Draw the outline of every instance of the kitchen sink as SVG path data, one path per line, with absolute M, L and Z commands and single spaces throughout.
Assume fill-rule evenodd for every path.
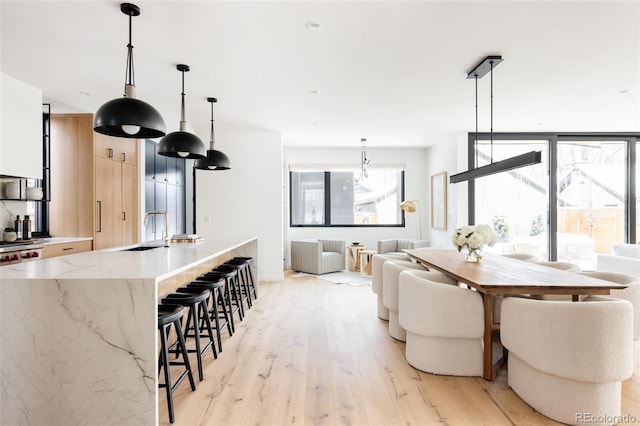
M 131 248 L 120 250 L 123 251 L 145 251 L 153 249 L 160 247 L 161 246 L 137 246 Z

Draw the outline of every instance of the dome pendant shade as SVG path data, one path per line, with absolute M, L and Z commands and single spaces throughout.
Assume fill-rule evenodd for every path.
M 149 104 L 141 100 L 133 98 L 118 98 L 107 102 L 99 108 L 94 117 L 94 130 L 99 133 L 111 136 L 130 138 L 157 138 L 165 135 L 165 122 L 159 113 Z M 139 128 L 136 133 L 135 128 L 131 129 L 123 126 L 136 126 Z
M 182 131 L 177 131 L 168 134 L 162 138 L 158 146 L 158 154 L 163 156 L 172 157 L 194 159 L 203 159 L 206 155 L 204 143 L 195 135 L 191 133 Z
M 124 97 L 111 100 L 102 105 L 97 111 L 94 118 L 94 130 L 99 133 L 111 136 L 129 138 L 155 138 L 164 136 L 166 132 L 165 123 L 158 111 L 146 102 L 136 99 L 133 58 L 132 31 L 132 16 L 140 16 L 140 10 L 138 6 L 128 3 L 121 3 L 121 12 L 129 17 L 129 41 L 127 45 L 127 58 L 125 82 L 125 92 Z
M 206 151 L 206 158 L 202 159 L 195 160 L 195 168 L 202 170 L 227 170 L 231 168 L 230 161 L 227 155 L 220 151 L 211 149 Z

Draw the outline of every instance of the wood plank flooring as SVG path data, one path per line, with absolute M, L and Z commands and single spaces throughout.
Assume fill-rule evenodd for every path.
M 558 425 L 527 406 L 508 386 L 506 370 L 502 369 L 495 380 L 490 382 L 480 378 L 438 376 L 418 371 L 407 363 L 404 356 L 404 343 L 389 337 L 386 322 L 377 318 L 375 296 L 369 286 L 338 285 L 315 277 L 293 277 L 289 274 L 283 282 L 261 282 L 259 298 L 242 322 L 237 322 L 237 332 L 223 342 L 223 351 L 215 361 L 210 353 L 206 355 L 203 383 L 196 380 L 197 391 L 191 392 L 186 380 L 174 394 L 177 425 L 384 425 Z M 633 415 L 640 423 L 640 342 L 635 342 L 635 375 L 623 383 L 622 415 Z M 164 390 L 159 390 L 159 424 L 169 424 Z

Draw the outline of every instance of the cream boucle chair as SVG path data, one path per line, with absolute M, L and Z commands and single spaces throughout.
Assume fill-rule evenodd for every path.
M 291 241 L 291 268 L 296 271 L 305 272 L 313 274 L 321 274 L 340 271 L 345 269 L 345 250 L 346 248 L 344 240 L 303 240 L 299 241 Z
M 384 306 L 383 299 L 383 264 L 389 260 L 406 260 L 408 256 L 396 255 L 388 255 L 374 254 L 372 261 L 372 290 L 377 296 L 377 314 L 379 318 L 388 321 L 389 319 L 389 309 Z
M 403 256 L 405 260 L 408 259 L 408 255 L 402 249 L 414 249 L 418 248 L 429 247 L 429 240 L 403 239 L 388 239 L 386 240 L 379 240 L 377 245 L 378 251 L 377 249 L 378 254 L 398 255 Z
M 389 334 L 394 338 L 398 340 L 405 341 L 406 337 L 406 330 L 400 326 L 398 318 L 398 312 L 399 276 L 402 271 L 409 269 L 426 271 L 425 267 L 419 264 L 408 261 L 394 261 L 390 260 L 383 263 L 383 304 L 389 311 Z
M 635 341 L 640 340 L 640 283 L 636 276 L 620 273 L 596 271 L 591 271 L 589 272 L 583 272 L 582 274 L 596 278 L 621 284 L 629 285 L 626 289 L 618 290 L 611 290 L 609 297 L 626 300 L 632 304 L 634 313 L 633 326 L 633 337 Z M 587 299 L 591 299 L 589 296 Z
M 534 262 L 537 264 L 550 267 L 556 269 L 572 272 L 581 272 L 582 270 L 580 266 L 574 263 L 569 262 L 551 261 L 542 261 L 538 262 Z
M 483 376 L 483 362 L 484 310 L 482 297 L 478 292 L 458 286 L 456 281 L 437 271 L 414 271 L 405 270 L 400 275 L 399 312 L 400 325 L 406 329 L 406 359 L 411 365 L 420 370 L 437 374 L 463 376 Z
M 545 301 L 514 297 L 505 299 L 502 306 L 501 341 L 508 350 L 508 385 L 529 405 L 547 417 L 566 424 L 580 424 L 579 413 L 592 413 L 596 415 L 619 416 L 621 409 L 621 381 L 633 375 L 633 353 L 632 326 L 633 308 L 628 301 L 596 297 L 584 302 Z
M 535 262 L 539 261 L 539 259 L 536 255 L 524 253 L 513 253 L 509 254 L 502 254 L 502 256 L 520 260 L 531 262 Z

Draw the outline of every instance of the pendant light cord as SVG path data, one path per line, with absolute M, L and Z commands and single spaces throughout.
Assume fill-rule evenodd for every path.
M 494 62 L 490 60 L 490 118 L 490 162 L 493 163 L 493 66 Z
M 127 61 L 125 75 L 125 93 L 127 85 L 135 86 L 135 80 L 133 60 L 132 30 L 132 15 L 129 15 L 129 40 L 127 46 L 128 52 L 127 57 Z
M 478 166 L 478 76 L 479 75 L 475 74 L 475 139 L 474 143 L 475 151 L 475 164 L 477 168 Z
M 185 103 L 184 82 L 184 70 L 181 71 L 182 77 L 182 82 L 181 103 L 181 111 L 180 130 L 182 131 L 186 131 Z
M 210 148 L 211 150 L 215 150 L 215 146 L 214 127 L 213 108 L 213 103 L 215 102 L 211 102 L 211 120 L 210 139 Z

